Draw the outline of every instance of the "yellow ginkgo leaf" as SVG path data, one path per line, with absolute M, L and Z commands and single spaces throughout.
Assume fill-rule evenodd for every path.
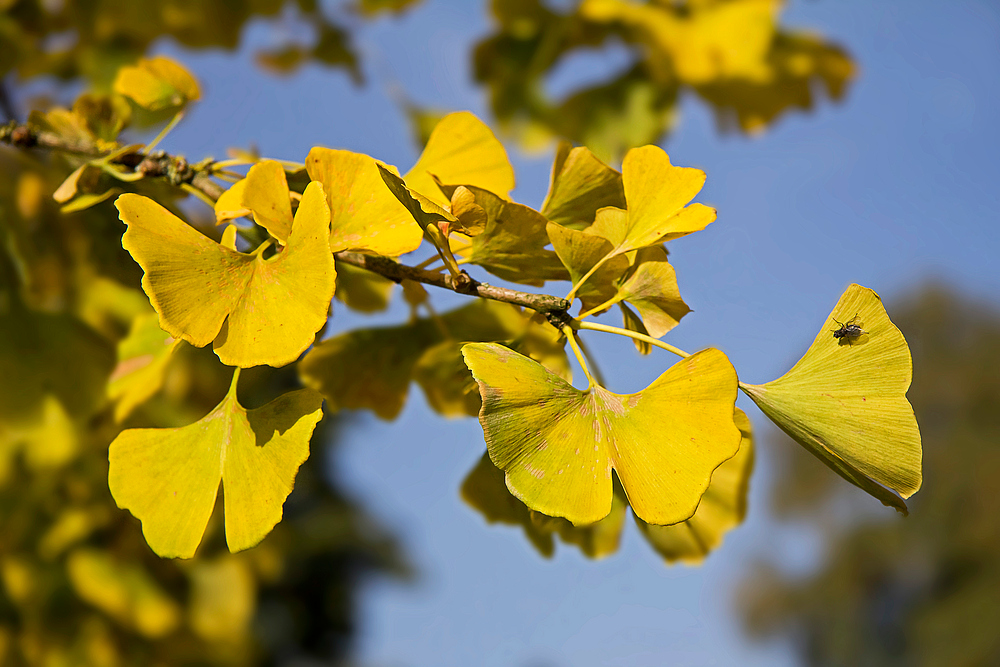
M 686 314 L 691 310 L 680 296 L 675 269 L 668 263 L 666 251 L 657 245 L 638 250 L 632 272 L 618 287 L 617 299 L 627 301 L 636 307 L 650 336 L 659 338 L 675 327 Z
M 404 177 L 407 186 L 429 198 L 440 206 L 447 207 L 450 201 L 441 191 L 435 180 L 448 185 L 472 185 L 508 198 L 515 185 L 514 172 L 503 147 L 489 128 L 474 115 L 468 112 L 457 112 L 444 117 L 435 127 L 418 161 Z
M 69 555 L 66 564 L 70 582 L 81 599 L 103 611 L 127 627 L 133 628 L 144 637 L 159 638 L 169 634 L 179 625 L 181 618 L 180 610 L 172 598 L 163 591 L 152 576 L 138 562 L 122 562 L 115 559 L 108 552 L 90 548 L 79 548 Z
M 247 411 L 237 402 L 234 383 L 224 400 L 210 413 L 197 422 L 184 427 L 129 429 L 118 435 L 109 447 L 109 488 L 119 507 L 128 510 L 142 522 L 143 533 L 152 550 L 162 557 L 192 558 L 200 542 L 215 504 L 220 482 L 224 485 L 225 529 L 228 546 L 233 553 L 257 545 L 281 519 L 283 503 L 292 489 L 297 470 L 309 455 L 309 439 L 322 414 L 322 397 L 310 388 L 287 393 L 262 407 Z
M 200 98 L 200 90 L 196 79 L 182 66 L 170 58 L 159 56 L 151 58 L 142 59 L 134 66 L 122 67 L 117 74 L 113 87 L 114 91 L 135 101 L 138 105 L 151 111 L 178 106 Z
M 586 147 L 574 147 L 564 141 L 557 149 L 552 171 L 550 188 L 540 212 L 550 221 L 563 226 L 580 229 L 592 223 L 599 209 L 610 206 L 624 209 L 626 205 L 621 173 L 607 166 Z
M 306 159 L 306 168 L 311 179 L 320 182 L 327 197 L 331 214 L 330 248 L 334 252 L 345 250 L 366 250 L 382 255 L 395 257 L 416 249 L 422 241 L 422 230 L 415 223 L 406 209 L 387 188 L 374 159 L 366 155 L 347 151 L 316 147 L 311 149 Z
M 265 260 L 262 247 L 251 254 L 242 254 L 208 239 L 152 200 L 136 194 L 124 194 L 116 202 L 121 218 L 128 226 L 121 243 L 143 269 L 142 286 L 158 314 L 161 329 L 200 348 L 211 342 L 223 364 L 246 367 L 265 364 L 280 367 L 294 361 L 313 341 L 314 335 L 325 323 L 335 284 L 334 261 L 329 249 L 329 213 L 320 184 L 309 184 L 302 198 L 284 249 Z
M 627 210 L 610 207 L 599 210 L 594 224 L 588 231 L 605 237 L 612 243 L 616 255 L 680 237 L 704 228 L 716 218 L 716 210 L 698 203 L 687 205 L 704 185 L 705 175 L 701 170 L 672 166 L 666 153 L 659 147 L 650 145 L 632 149 L 626 154 L 623 164 L 623 179 Z
M 118 343 L 118 362 L 108 381 L 108 396 L 115 402 L 115 420 L 121 422 L 137 407 L 157 392 L 162 385 L 167 364 L 180 342 L 161 329 L 158 324 L 158 316 L 151 311 L 134 319 L 128 335 Z
M 244 205 L 243 200 L 244 194 L 247 184 L 247 179 L 244 178 L 234 184 L 219 196 L 215 203 L 214 208 L 217 223 L 221 224 L 225 222 L 251 214 L 250 209 Z
M 746 502 L 750 475 L 753 467 L 754 455 L 751 423 L 745 413 L 737 408 L 735 412 L 735 423 L 741 432 L 742 440 L 737 454 L 720 465 L 713 473 L 710 485 L 704 494 L 694 515 L 686 521 L 670 526 L 649 525 L 636 517 L 636 522 L 650 544 L 669 562 L 681 561 L 690 564 L 699 564 L 713 550 L 721 545 L 725 533 L 742 522 L 746 512 Z
M 906 505 L 892 490 L 905 499 L 920 489 L 922 452 L 919 430 L 911 407 L 905 395 L 912 378 L 912 364 L 909 349 L 899 329 L 890 321 L 879 296 L 872 290 L 853 283 L 844 293 L 805 354 L 784 376 L 763 385 L 740 384 L 743 390 L 775 424 L 836 472 L 886 504 L 906 513 Z
M 284 169 L 279 162 L 269 160 L 264 160 L 253 165 L 249 170 L 245 179 L 239 183 L 244 183 L 241 200 L 242 207 L 251 210 L 257 224 L 263 227 L 278 241 L 285 244 L 292 227 L 293 220 L 289 190 Z
M 684 521 L 693 515 L 715 469 L 738 450 L 741 435 L 732 418 L 737 383 L 735 371 L 723 353 L 709 348 L 675 364 L 643 391 L 628 395 L 616 395 L 596 385 L 585 391 L 578 390 L 536 362 L 497 344 L 473 343 L 462 348 L 465 359 L 479 384 L 483 402 L 480 419 L 492 461 L 506 473 L 507 487 L 529 507 L 550 516 L 567 518 L 576 525 L 596 522 L 608 515 L 612 506 L 612 472 L 616 471 L 635 514 L 649 523 L 664 525 Z

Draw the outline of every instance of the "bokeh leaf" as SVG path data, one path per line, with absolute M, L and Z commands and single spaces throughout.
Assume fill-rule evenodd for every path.
M 119 507 L 131 511 L 142 523 L 143 533 L 152 550 L 162 557 L 191 558 L 197 549 L 213 510 L 221 480 L 224 489 L 226 540 L 233 553 L 257 545 L 281 519 L 283 503 L 292 489 L 295 473 L 309 455 L 309 439 L 322 414 L 322 396 L 309 388 L 288 393 L 257 409 L 247 411 L 237 401 L 234 383 L 224 400 L 210 413 L 197 422 L 184 427 L 129 429 L 118 435 L 109 447 L 109 487 Z
M 298 364 L 300 376 L 304 384 L 319 391 L 327 398 L 329 409 L 370 409 L 383 419 L 392 420 L 398 415 L 404 405 L 415 366 L 428 349 L 447 340 L 455 342 L 505 340 L 515 337 L 523 325 L 523 316 L 509 304 L 482 300 L 441 315 L 435 319 L 420 319 L 401 326 L 354 330 L 320 342 Z M 437 389 L 443 396 L 462 392 L 460 387 L 451 389 L 442 387 Z
M 612 506 L 612 471 L 616 471 L 635 513 L 651 524 L 672 524 L 692 517 L 714 469 L 737 452 L 741 435 L 732 420 L 737 380 L 732 366 L 722 353 L 711 348 L 675 364 L 642 392 L 618 396 L 597 385 L 581 392 L 534 361 L 496 344 L 473 343 L 462 348 L 466 361 L 480 386 L 483 403 L 480 419 L 492 461 L 506 473 L 507 487 L 529 507 L 552 517 L 565 517 L 576 525 L 593 523 L 607 516 Z
M 107 392 L 110 399 L 116 402 L 114 414 L 116 421 L 121 422 L 137 407 L 157 392 L 162 385 L 167 365 L 173 353 L 181 342 L 159 328 L 157 313 L 151 311 L 135 318 L 127 336 L 118 343 L 117 354 L 117 364 L 109 379 Z
M 898 328 L 890 321 L 879 296 L 871 289 L 852 283 L 843 294 L 804 356 L 782 377 L 762 385 L 740 384 L 742 388 L 771 420 L 796 441 L 840 475 L 886 504 L 906 513 L 906 505 L 893 491 L 906 499 L 921 486 L 921 439 L 912 408 L 905 395 L 912 378 L 911 356 L 906 342 Z M 864 334 L 854 338 L 833 336 L 839 322 L 851 322 L 855 317 Z
M 390 300 L 392 290 L 396 283 L 373 272 L 338 261 L 336 265 L 337 274 L 335 297 L 354 311 L 366 313 L 378 312 L 386 309 Z
M 422 230 L 414 222 L 405 208 L 387 189 L 374 159 L 366 155 L 347 151 L 316 147 L 311 149 L 306 159 L 306 166 L 310 179 L 321 182 L 329 204 L 331 215 L 330 247 L 333 252 L 344 250 L 366 250 L 383 255 L 395 257 L 416 249 L 422 241 Z
M 313 335 L 324 325 L 334 290 L 335 266 L 329 247 L 329 212 L 320 185 L 310 185 L 303 195 L 285 249 L 265 260 L 260 249 L 252 254 L 239 253 L 208 239 L 152 200 L 135 194 L 123 194 L 116 202 L 122 220 L 129 226 L 121 242 L 145 272 L 141 284 L 158 314 L 161 329 L 198 347 L 211 343 L 223 364 L 246 367 L 264 364 L 279 367 L 294 361 L 313 341 Z
M 196 79 L 182 66 L 172 59 L 162 56 L 158 56 L 151 58 L 143 58 L 134 66 L 127 66 L 120 69 L 114 82 L 113 88 L 115 92 L 130 98 L 140 106 L 151 111 L 180 106 L 200 98 L 200 89 Z

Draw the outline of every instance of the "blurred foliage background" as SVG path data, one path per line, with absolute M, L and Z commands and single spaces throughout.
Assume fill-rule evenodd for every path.
M 109 200 L 81 211 L 63 212 L 52 196 L 78 164 L 72 157 L 0 148 L 0 511 L 0 663 L 33 665 L 286 664 L 306 658 L 338 663 L 349 660 L 355 599 L 365 574 L 411 575 L 391 535 L 339 490 L 329 469 L 338 423 L 327 416 L 285 508 L 285 519 L 261 546 L 242 554 L 227 554 L 216 518 L 196 561 L 163 561 L 150 553 L 132 516 L 117 510 L 107 490 L 107 445 L 122 427 L 182 425 L 205 415 L 224 393 L 230 376 L 208 351 L 183 347 L 170 363 L 164 389 L 118 424 L 106 390 L 116 371 L 117 346 L 150 307 L 139 288 L 140 270 L 120 247 L 121 227 Z M 992 664 L 1000 661 L 995 593 L 1000 587 L 996 499 L 980 493 L 1000 472 L 996 449 L 999 390 L 996 377 L 1000 316 L 931 289 L 893 315 L 910 340 L 916 372 L 910 395 L 924 432 L 926 482 L 908 521 L 858 525 L 857 513 L 827 528 L 835 533 L 824 569 L 808 580 L 789 579 L 764 562 L 741 598 L 749 629 L 756 635 L 792 636 L 808 664 Z M 678 102 L 689 94 L 712 110 L 720 130 L 757 134 L 790 110 L 812 110 L 820 98 L 843 99 L 857 68 L 847 51 L 819 36 L 782 25 L 778 0 L 691 0 L 680 2 L 493 0 L 482 7 L 493 16 L 493 29 L 469 54 L 476 84 L 487 94 L 495 126 L 530 150 L 550 146 L 557 138 L 587 145 L 610 161 L 632 146 L 663 141 L 678 121 Z M 0 0 L 0 112 L 10 121 L 71 104 L 81 90 L 93 94 L 84 104 L 106 104 L 118 67 L 133 63 L 165 36 L 186 49 L 237 49 L 247 23 L 262 20 L 284 36 L 282 45 L 257 52 L 256 63 L 269 72 L 288 76 L 309 62 L 337 68 L 364 86 L 363 63 L 350 26 L 396 12 L 421 10 L 413 0 L 359 0 L 342 3 L 333 14 L 314 0 L 170 0 L 165 2 Z M 797 447 L 789 447 L 792 463 L 775 503 L 782 514 L 850 505 L 852 492 Z M 260 369 L 245 373 L 240 390 L 247 407 L 260 405 L 297 381 L 288 371 Z M 566 63 L 580 56 L 611 64 L 605 80 L 554 91 L 553 81 Z M 414 107 L 403 93 L 399 102 L 422 140 L 445 110 Z M 176 205 L 184 193 L 164 187 L 156 199 Z M 289 22 L 309 29 L 289 32 Z
M 893 309 L 894 319 L 906 334 L 913 356 L 914 378 L 908 395 L 920 422 L 924 456 L 924 484 L 906 520 L 889 520 L 867 512 L 863 498 L 782 435 L 784 470 L 775 486 L 773 511 L 786 519 L 826 517 L 820 525 L 825 543 L 818 571 L 805 577 L 786 574 L 774 562 L 762 561 L 744 583 L 739 602 L 747 631 L 759 638 L 781 636 L 792 641 L 803 664 L 820 666 L 849 665 L 886 667 L 912 665 L 986 666 L 1000 664 L 1000 529 L 1000 499 L 993 490 L 1000 475 L 1000 354 L 1000 313 L 993 306 L 972 302 L 944 287 L 929 286 Z

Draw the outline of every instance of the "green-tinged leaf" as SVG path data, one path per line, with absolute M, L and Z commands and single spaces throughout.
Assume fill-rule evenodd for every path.
M 311 179 L 322 183 L 331 212 L 331 226 L 330 245 L 332 253 L 343 250 L 366 250 L 383 255 L 396 257 L 416 249 L 422 241 L 422 228 L 416 225 L 407 210 L 387 188 L 374 159 L 366 155 L 347 151 L 316 147 L 311 149 L 306 159 L 306 168 Z
M 261 408 L 247 411 L 237 401 L 234 385 L 226 397 L 213 411 L 194 424 L 178 428 L 124 430 L 109 447 L 109 487 L 119 507 L 128 510 L 142 522 L 143 533 L 152 550 L 163 557 L 191 558 L 197 549 L 215 505 L 220 480 L 224 488 L 226 539 L 231 552 L 247 549 L 259 543 L 281 519 L 283 502 L 291 491 L 297 470 L 309 455 L 309 439 L 322 414 L 322 396 L 308 388 L 284 394 Z
M 429 198 L 441 206 L 447 206 L 449 202 L 435 183 L 435 178 L 442 183 L 450 185 L 471 185 L 479 187 L 507 198 L 515 185 L 514 173 L 503 147 L 489 128 L 470 112 L 459 112 L 447 115 L 437 124 L 417 162 L 404 177 L 407 186 Z
M 115 92 L 130 98 L 143 108 L 154 111 L 170 107 L 180 106 L 200 98 L 200 90 L 196 79 L 182 66 L 170 58 L 159 56 L 141 60 L 134 66 L 127 66 L 120 69 L 112 87 Z
M 89 130 L 98 140 L 110 143 L 115 141 L 123 128 L 128 125 L 131 118 L 131 108 L 126 100 L 120 95 L 97 95 L 84 93 L 75 100 L 72 107 L 72 112 L 84 119 Z
M 625 156 L 623 164 L 623 180 L 627 212 L 612 206 L 598 210 L 594 225 L 587 231 L 604 236 L 613 244 L 616 253 L 620 254 L 680 237 L 702 229 L 716 219 L 716 210 L 701 204 L 687 205 L 701 189 L 706 178 L 702 170 L 672 166 L 666 153 L 656 145 L 631 149 Z
M 324 325 L 334 290 L 335 267 L 329 248 L 329 212 L 320 185 L 310 185 L 303 194 L 285 249 L 266 260 L 260 250 L 245 255 L 212 241 L 148 198 L 132 194 L 121 195 L 116 203 L 122 220 L 129 226 L 121 242 L 145 272 L 141 283 L 159 317 L 161 329 L 200 348 L 212 341 L 215 352 L 224 364 L 245 367 L 265 364 L 280 367 L 293 361 L 312 343 L 315 333 Z
M 599 209 L 609 206 L 625 209 L 626 205 L 621 173 L 607 166 L 585 147 L 572 147 L 570 143 L 562 142 L 557 149 L 553 166 L 549 191 L 541 210 L 548 220 L 557 224 L 578 229 L 585 227 L 593 222 Z
M 327 399 L 329 409 L 370 409 L 383 419 L 393 420 L 403 407 L 415 366 L 427 349 L 449 339 L 455 342 L 504 340 L 515 337 L 523 325 L 523 316 L 513 307 L 507 304 L 482 300 L 442 315 L 436 319 L 420 319 L 403 326 L 355 330 L 323 341 L 315 345 L 297 366 L 304 385 L 318 389 Z
M 504 473 L 492 463 L 486 452 L 461 485 L 462 499 L 483 515 L 487 522 L 521 526 L 534 547 L 545 557 L 550 557 L 554 551 L 553 535 L 557 535 L 564 543 L 578 546 L 585 555 L 591 558 L 600 558 L 615 552 L 618 547 L 627 507 L 623 494 L 617 484 L 612 509 L 608 516 L 598 522 L 583 526 L 575 526 L 565 519 L 549 517 L 530 510 L 525 504 L 510 493 L 504 481 Z
M 514 340 L 510 341 L 508 345 L 511 349 L 540 363 L 547 369 L 567 382 L 572 382 L 572 370 L 566 350 L 566 339 L 562 332 L 549 324 L 543 315 L 535 314 L 529 318 L 525 331 Z
M 461 487 L 461 496 L 464 501 L 483 515 L 487 522 L 521 526 L 526 536 L 537 550 L 545 557 L 550 557 L 554 552 L 554 543 L 552 531 L 545 530 L 531 520 L 531 511 L 527 506 L 508 491 L 504 479 L 504 473 L 492 463 L 487 452 L 465 478 Z
M 438 413 L 446 417 L 477 416 L 481 407 L 481 400 L 477 385 L 461 354 L 461 342 L 446 341 L 428 348 L 416 363 L 413 370 L 413 378 L 421 387 L 430 406 Z
M 27 465 L 34 470 L 41 470 L 61 467 L 73 459 L 79 451 L 79 439 L 76 426 L 58 399 L 49 393 L 42 397 L 36 412 L 32 418 L 13 423 L 0 421 L 0 484 L 6 482 L 9 476 L 11 460 L 17 451 L 22 451 Z
M 115 402 L 115 421 L 121 422 L 139 405 L 143 403 L 158 391 L 162 385 L 167 364 L 181 342 L 162 330 L 158 324 L 158 316 L 153 312 L 134 318 L 128 335 L 118 343 L 118 362 L 109 379 L 107 396 Z
M 883 502 L 905 513 L 906 504 L 891 491 L 907 499 L 921 487 L 921 437 L 912 409 L 905 395 L 912 377 L 911 355 L 901 332 L 889 319 L 879 296 L 872 290 L 853 283 L 844 293 L 805 354 L 788 373 L 774 381 L 761 385 L 740 384 L 742 388 L 771 420 L 795 440 L 843 477 Z M 839 323 L 853 323 L 863 331 L 862 335 L 835 337 L 832 333 L 840 329 Z
M 396 283 L 375 273 L 341 262 L 336 262 L 336 298 L 353 310 L 365 313 L 370 313 L 384 310 L 388 306 L 392 290 Z
M 650 524 L 672 524 L 692 517 L 714 469 L 737 452 L 741 435 L 732 420 L 737 381 L 735 372 L 725 355 L 710 348 L 675 364 L 642 392 L 618 396 L 597 385 L 582 392 L 528 358 L 499 345 L 473 342 L 462 349 L 466 360 L 480 386 L 483 403 L 480 419 L 492 461 L 506 473 L 507 487 L 530 508 L 550 516 L 565 517 L 577 525 L 593 523 L 607 516 L 612 506 L 612 471 L 616 471 L 635 513 Z
M 545 228 L 548 223 L 544 216 L 529 207 L 512 202 L 503 202 L 503 206 L 495 206 L 489 198 L 498 199 L 495 195 L 476 190 L 477 200 L 489 215 L 484 232 L 469 239 L 469 245 L 460 252 L 469 262 L 480 266 L 497 276 L 516 283 L 541 286 L 548 280 L 568 280 L 568 274 L 554 251 L 545 248 L 550 242 Z
M 181 622 L 181 612 L 177 604 L 158 584 L 156 580 L 138 562 L 124 562 L 115 558 L 108 552 L 91 548 L 79 548 L 67 558 L 66 567 L 70 582 L 79 597 L 107 614 L 126 627 L 133 628 L 146 638 L 159 638 L 171 633 Z
M 85 210 L 103 202 L 122 192 L 121 188 L 111 188 L 99 193 L 94 193 L 80 194 L 75 197 L 69 202 L 60 207 L 60 212 L 65 213 L 71 213 Z
M 284 168 L 277 161 L 265 160 L 252 165 L 242 183 L 241 208 L 249 209 L 253 214 L 255 222 L 266 229 L 278 241 L 285 244 L 292 227 L 293 220 L 289 190 Z M 219 208 L 217 203 L 216 210 L 217 221 Z
M 569 273 L 570 279 L 575 285 L 589 272 L 594 265 L 613 253 L 614 248 L 609 240 L 599 235 L 578 231 L 552 223 L 548 223 L 547 232 L 557 255 Z M 588 311 L 609 301 L 608 306 L 612 305 L 618 292 L 616 284 L 629 269 L 629 260 L 623 255 L 616 255 L 601 265 L 577 291 L 576 295 L 581 301 L 583 310 Z
M 749 480 L 754 461 L 752 428 L 749 420 L 743 411 L 736 408 L 734 420 L 742 435 L 740 447 L 736 455 L 724 462 L 713 472 L 711 482 L 693 516 L 684 522 L 669 526 L 649 525 L 636 517 L 636 522 L 649 543 L 669 562 L 681 561 L 690 564 L 700 564 L 712 550 L 721 545 L 725 533 L 741 523 L 745 516 Z
M 667 253 L 661 246 L 645 247 L 637 252 L 633 270 L 625 281 L 620 284 L 617 297 L 632 304 L 637 309 L 648 332 L 653 338 L 659 338 L 675 327 L 690 309 L 680 296 L 675 270 L 667 260 Z

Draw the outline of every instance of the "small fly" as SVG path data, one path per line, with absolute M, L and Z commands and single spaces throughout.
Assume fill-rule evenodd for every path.
M 860 324 L 857 322 L 858 312 L 852 319 L 845 323 L 840 322 L 834 318 L 834 321 L 840 326 L 838 329 L 832 330 L 834 338 L 841 339 L 841 345 L 844 339 L 851 345 L 853 345 L 853 341 L 863 335 L 869 333 L 862 329 Z

